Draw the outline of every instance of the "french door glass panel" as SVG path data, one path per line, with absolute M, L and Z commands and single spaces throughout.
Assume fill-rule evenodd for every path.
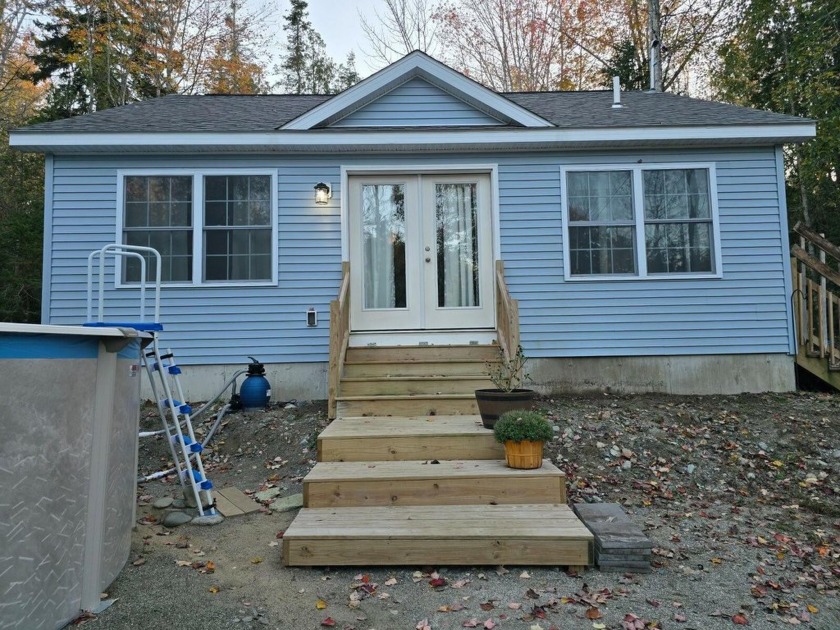
M 437 298 L 439 307 L 472 307 L 480 305 L 479 280 L 477 194 L 477 183 L 437 183 L 435 188 L 436 248 L 437 276 Z
M 363 275 L 365 309 L 406 308 L 406 289 L 405 246 L 406 242 L 405 189 L 404 184 L 364 184 L 361 188 L 363 247 L 364 266 Z

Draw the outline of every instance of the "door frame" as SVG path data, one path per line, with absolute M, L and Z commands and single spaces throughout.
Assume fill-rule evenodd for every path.
M 342 262 L 350 262 L 350 254 L 349 177 L 382 176 L 392 175 L 396 176 L 453 175 L 463 174 L 476 175 L 489 175 L 490 183 L 489 207 L 491 238 L 491 269 L 487 269 L 492 279 L 491 285 L 495 288 L 496 284 L 495 273 L 495 261 L 501 259 L 500 253 L 498 164 L 402 164 L 393 166 L 377 164 L 365 165 L 341 166 L 340 200 L 341 250 Z M 496 326 L 495 300 L 493 300 L 493 326 Z M 398 335 L 400 330 L 393 333 Z

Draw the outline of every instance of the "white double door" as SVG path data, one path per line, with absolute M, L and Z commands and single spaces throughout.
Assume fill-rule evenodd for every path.
M 476 329 L 493 327 L 495 323 L 494 307 L 490 180 L 487 174 L 351 176 L 349 180 L 349 240 L 351 283 L 351 329 L 357 331 Z

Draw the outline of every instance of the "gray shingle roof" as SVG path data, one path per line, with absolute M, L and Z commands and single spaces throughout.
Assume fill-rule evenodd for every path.
M 667 93 L 657 93 L 638 91 L 621 93 L 622 108 L 612 108 L 613 96 L 612 91 L 584 91 L 579 92 L 523 93 L 505 93 L 504 96 L 562 128 L 591 128 L 665 126 L 679 126 L 792 124 L 809 122 L 803 118 Z
M 271 132 L 330 98 L 322 95 L 213 95 L 195 96 L 172 95 L 72 118 L 39 124 L 17 130 L 22 133 L 35 132 L 75 133 L 212 132 Z M 794 124 L 811 122 L 801 118 L 665 93 L 625 92 L 621 94 L 622 108 L 612 109 L 612 91 L 586 91 L 577 92 L 505 93 L 505 97 L 562 128 L 614 128 L 625 127 Z

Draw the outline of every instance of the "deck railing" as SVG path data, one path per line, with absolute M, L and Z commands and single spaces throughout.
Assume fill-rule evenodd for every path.
M 495 263 L 496 281 L 496 310 L 498 342 L 505 359 L 511 359 L 516 355 L 519 344 L 519 312 L 518 301 L 511 297 L 505 279 L 503 261 L 497 259 Z
M 330 333 L 328 387 L 328 417 L 333 420 L 336 416 L 336 400 L 339 394 L 339 386 L 349 342 L 350 330 L 350 271 L 349 262 L 342 262 L 342 279 L 337 299 L 330 301 Z
M 840 296 L 840 248 L 808 228 L 797 223 L 793 230 L 800 236 L 800 243 L 790 248 L 793 259 L 793 305 L 796 327 L 798 357 L 826 359 L 829 371 L 840 370 Z

